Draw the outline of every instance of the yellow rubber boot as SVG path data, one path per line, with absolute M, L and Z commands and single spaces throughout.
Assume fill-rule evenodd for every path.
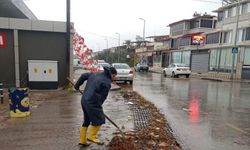
M 79 145 L 85 146 L 89 146 L 90 144 L 91 143 L 87 142 L 86 135 L 87 131 L 87 127 L 81 127 L 80 132 L 80 136 Z
M 97 144 L 102 145 L 105 143 L 100 140 L 98 139 L 97 138 L 96 136 L 98 132 L 99 131 L 101 126 L 91 126 L 90 128 L 90 132 L 87 138 L 88 140 Z

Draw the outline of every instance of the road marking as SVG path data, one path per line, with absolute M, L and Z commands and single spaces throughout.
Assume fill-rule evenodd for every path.
M 233 124 L 228 123 L 225 125 L 239 132 L 246 134 L 248 134 L 248 132 L 247 132 L 242 129 L 238 127 L 233 125 Z

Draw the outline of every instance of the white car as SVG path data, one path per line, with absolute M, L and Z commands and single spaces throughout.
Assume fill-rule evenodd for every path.
M 128 64 L 124 63 L 113 63 L 112 65 L 117 71 L 117 75 L 115 81 L 126 81 L 124 82 L 129 81 L 131 85 L 132 83 L 133 85 L 133 78 L 134 76 L 133 71 Z
M 100 71 L 104 71 L 103 67 L 110 67 L 110 64 L 105 62 L 101 63 L 99 63 L 97 64 L 99 72 Z
M 189 77 L 191 73 L 190 69 L 186 64 L 174 63 L 172 64 L 171 64 L 166 68 L 163 69 L 163 74 L 166 78 L 168 76 L 175 77 L 179 77 L 181 75 L 185 75 L 187 79 L 188 77 L 189 79 Z

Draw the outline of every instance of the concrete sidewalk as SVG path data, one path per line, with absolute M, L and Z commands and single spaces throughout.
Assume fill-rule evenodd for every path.
M 78 146 L 79 138 L 79 129 L 83 120 L 80 102 L 81 96 L 79 93 L 70 93 L 66 90 L 60 90 L 58 91 L 38 91 L 30 92 L 30 99 L 32 99 L 33 103 L 31 110 L 31 116 L 27 118 L 9 118 L 7 110 L 0 114 L 4 119 L 0 120 L 0 144 L 1 150 L 50 150 L 64 150 L 87 149 L 95 150 L 106 149 L 106 146 L 110 141 L 114 135 L 112 134 L 118 130 L 106 119 L 106 124 L 102 126 L 99 136 L 105 143 L 105 145 L 101 146 L 92 143 L 90 147 L 84 148 Z M 107 99 L 104 104 L 104 111 L 118 126 L 126 131 L 133 129 L 133 123 L 130 110 L 123 100 L 123 97 L 116 91 L 111 91 Z
M 210 73 L 206 73 L 200 74 L 196 73 L 192 73 L 190 77 L 195 78 L 197 78 L 207 80 L 217 81 L 224 82 L 233 82 L 248 83 L 250 84 L 250 80 L 232 80 L 227 77 L 221 76 L 222 77 L 217 77 L 214 75 Z M 163 68 L 150 67 L 149 70 L 149 72 L 161 74 L 163 73 Z

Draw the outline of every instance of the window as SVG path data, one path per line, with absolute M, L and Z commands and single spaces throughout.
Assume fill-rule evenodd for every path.
M 223 43 L 231 43 L 232 36 L 231 35 L 232 32 L 230 31 L 226 32 L 224 32 L 223 39 Z
M 221 50 L 220 63 L 220 71 L 223 72 L 229 72 L 227 73 L 231 72 L 232 64 L 232 49 L 230 48 L 225 48 Z M 238 59 L 235 59 L 235 67 L 237 63 L 236 64 L 237 60 Z M 235 58 L 238 58 L 237 57 L 237 53 L 235 57 Z
M 172 52 L 172 63 L 179 63 L 186 64 L 188 67 L 190 64 L 190 56 L 191 52 L 189 51 L 186 51 L 182 52 Z
M 171 48 L 177 48 L 177 39 L 172 39 L 171 42 Z
M 171 25 L 170 28 L 170 32 L 173 36 L 174 35 L 179 32 L 181 32 L 181 34 L 184 29 L 184 23 L 177 23 L 179 24 Z
M 219 32 L 215 32 L 217 33 L 207 34 L 206 39 L 206 44 L 220 43 L 219 42 Z
M 181 38 L 180 41 L 180 46 L 183 46 L 190 45 L 191 37 L 184 37 L 186 38 Z
M 242 29 L 238 29 L 237 36 L 237 41 L 240 42 L 244 40 L 243 33 L 244 30 Z
M 181 52 L 173 52 L 172 55 L 172 63 L 181 63 Z
M 130 67 L 126 64 L 117 64 L 113 66 L 115 67 L 113 68 L 120 69 L 130 69 Z
M 199 27 L 212 28 L 213 26 L 213 20 L 206 20 L 202 19 L 201 22 L 201 26 Z
M 250 11 L 250 3 L 244 3 L 242 6 L 242 8 L 241 13 L 244 14 L 249 13 Z
M 182 63 L 187 65 L 188 67 L 190 64 L 190 56 L 191 52 L 189 51 L 185 51 L 183 52 L 182 53 Z
M 222 21 L 223 19 L 223 12 L 218 12 L 218 21 Z
M 250 40 L 250 27 L 248 27 L 247 29 L 246 27 L 245 34 L 245 40 Z
M 220 50 L 216 49 L 212 49 L 210 54 L 210 58 L 209 69 L 211 71 L 218 71 L 219 67 L 219 62 Z
M 247 3 L 247 7 L 248 7 L 247 11 L 249 14 L 250 10 L 250 3 Z
M 221 49 L 212 49 L 210 54 L 210 58 L 209 69 L 211 71 L 216 71 L 229 73 L 231 72 L 232 64 L 232 49 L 230 48 L 225 48 Z M 237 63 L 237 55 L 239 54 L 236 54 L 235 61 L 235 67 Z
M 192 20 L 190 23 L 190 29 L 199 28 L 199 25 L 200 21 L 198 20 Z
M 225 10 L 224 13 L 224 18 L 228 18 L 228 10 Z
M 232 7 L 228 9 L 228 17 L 234 17 L 236 14 L 236 7 Z
M 250 65 L 250 47 L 246 47 L 245 50 L 244 61 L 244 65 Z
M 240 29 L 238 30 L 237 41 L 243 41 L 250 40 L 250 27 L 244 29 Z

